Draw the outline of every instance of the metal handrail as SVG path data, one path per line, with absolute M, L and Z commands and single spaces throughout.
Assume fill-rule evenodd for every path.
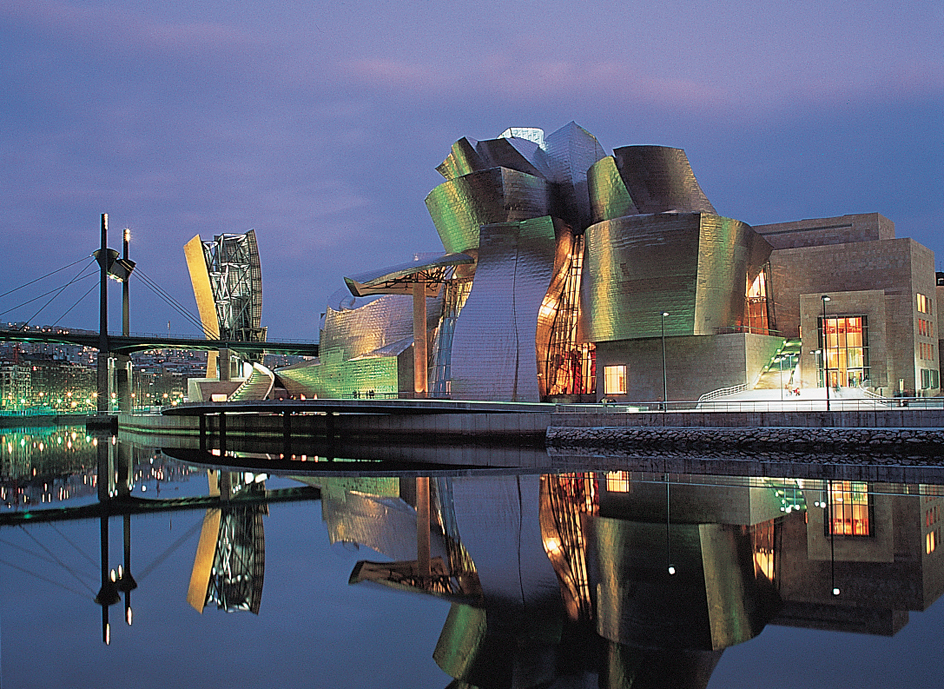
M 742 392 L 748 388 L 747 384 L 739 384 L 739 385 L 722 388 L 703 394 L 698 398 L 697 403 L 708 401 L 721 397 L 736 394 Z

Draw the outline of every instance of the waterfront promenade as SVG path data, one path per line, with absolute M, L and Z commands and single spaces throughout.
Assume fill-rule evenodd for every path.
M 210 453 L 219 458 L 234 450 L 253 450 L 283 457 L 301 454 L 382 459 L 440 466 L 531 468 L 592 463 L 649 462 L 667 458 L 682 458 L 690 469 L 703 464 L 702 472 L 727 462 L 759 462 L 783 472 L 784 466 L 808 476 L 823 476 L 827 465 L 831 476 L 848 476 L 835 466 L 856 467 L 856 475 L 895 481 L 903 476 L 902 467 L 922 467 L 921 477 L 944 476 L 944 409 L 939 398 L 882 401 L 863 396 L 833 395 L 827 412 L 824 390 L 806 390 L 799 400 L 781 400 L 764 390 L 752 398 L 742 395 L 701 405 L 683 404 L 613 405 L 525 404 L 434 400 L 298 400 L 185 405 L 166 410 L 163 415 L 121 415 L 119 428 L 143 439 L 154 435 L 164 446 Z

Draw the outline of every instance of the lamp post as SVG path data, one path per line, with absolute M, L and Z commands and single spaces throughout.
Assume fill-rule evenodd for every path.
M 827 330 L 826 307 L 826 303 L 832 299 L 827 295 L 822 295 L 823 314 L 822 319 L 823 345 L 824 384 L 826 393 L 826 410 L 830 412 L 829 378 L 828 355 L 828 341 Z
M 663 411 L 667 411 L 667 383 L 666 360 L 665 331 L 665 319 L 670 313 L 663 311 L 661 314 L 661 333 L 662 355 L 663 388 Z

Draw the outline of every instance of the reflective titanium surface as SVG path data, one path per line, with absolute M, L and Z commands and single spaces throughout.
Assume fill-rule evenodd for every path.
M 940 543 L 944 493 L 941 486 L 583 470 L 545 475 L 442 473 L 427 477 L 381 470 L 367 475 L 310 472 L 299 480 L 187 467 L 150 448 L 98 445 L 72 429 L 4 431 L 0 555 L 0 667 L 4 688 L 221 686 L 226 687 L 445 687 L 455 680 L 477 687 L 754 687 L 760 685 L 854 687 L 937 686 L 944 670 L 938 642 L 944 627 L 944 547 Z M 95 462 L 108 447 L 113 455 L 133 459 L 131 495 L 151 500 L 135 514 L 42 521 L 57 508 L 94 509 Z M 103 607 L 92 600 L 106 601 L 109 646 L 102 642 Z M 306 486 L 318 486 L 320 500 L 299 495 Z M 30 506 L 35 519 L 10 523 Z

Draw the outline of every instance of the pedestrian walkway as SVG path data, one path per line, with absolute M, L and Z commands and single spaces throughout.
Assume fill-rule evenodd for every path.
M 697 409 L 707 411 L 814 411 L 818 410 L 845 411 L 879 409 L 888 409 L 903 405 L 928 406 L 940 407 L 944 398 L 925 398 L 906 402 L 896 399 L 883 398 L 871 395 L 861 388 L 832 388 L 827 392 L 825 388 L 800 388 L 796 393 L 783 388 L 746 390 L 699 403 Z

